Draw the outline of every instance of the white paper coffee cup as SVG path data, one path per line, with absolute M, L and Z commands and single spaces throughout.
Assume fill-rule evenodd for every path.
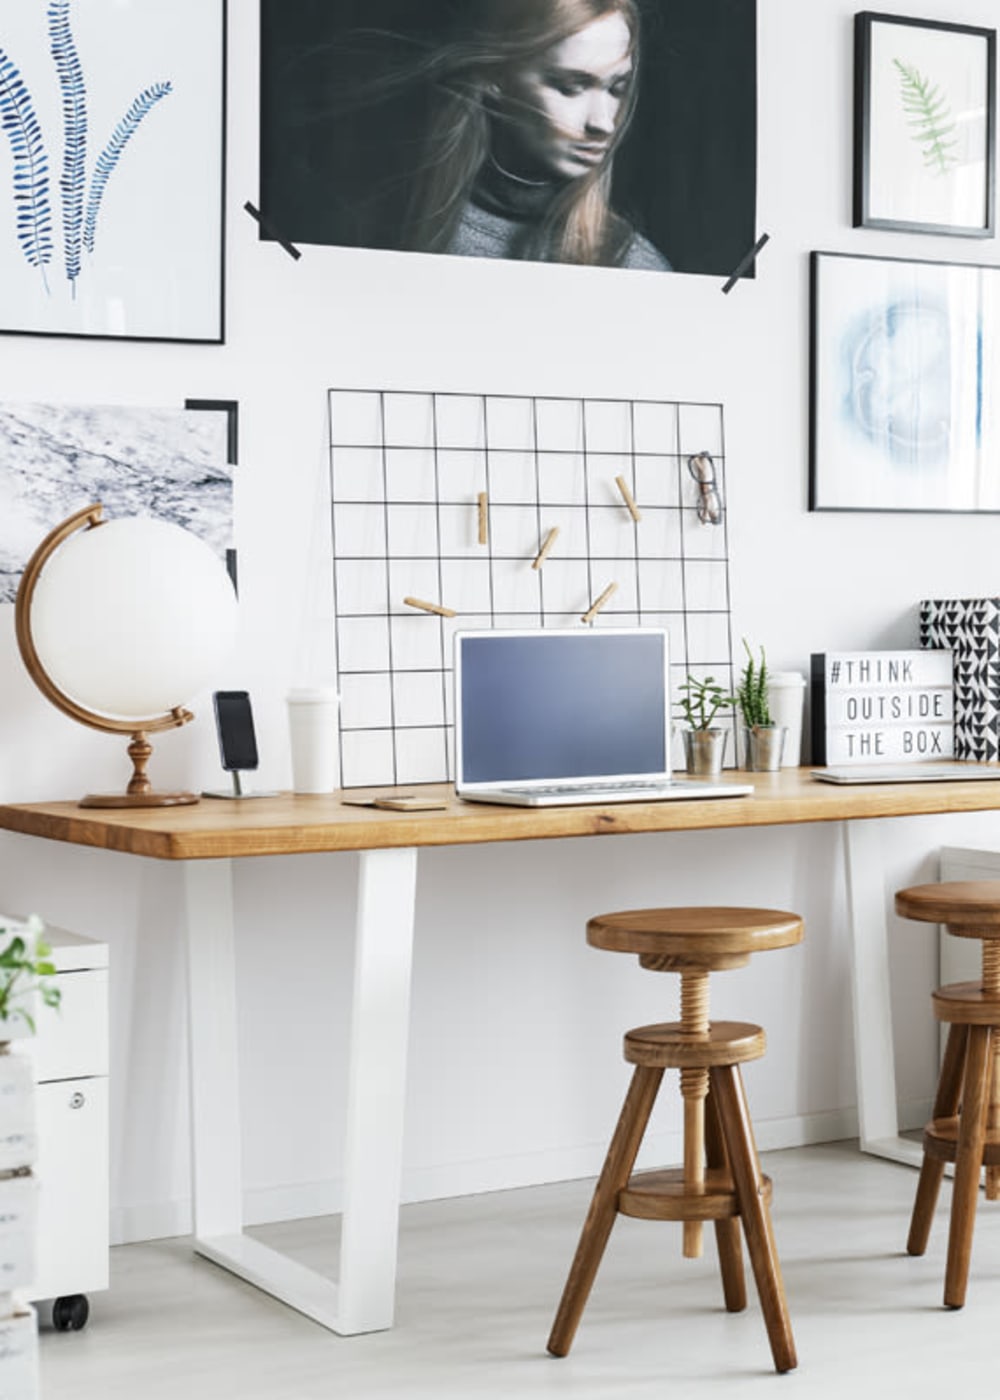
M 294 792 L 302 794 L 330 793 L 339 786 L 339 694 L 334 687 L 302 687 L 293 689 L 288 693 L 287 700 L 292 767 L 292 787 Z
M 798 767 L 801 762 L 802 721 L 806 681 L 804 676 L 797 672 L 771 672 L 767 680 L 768 703 L 774 723 L 786 729 L 781 767 Z

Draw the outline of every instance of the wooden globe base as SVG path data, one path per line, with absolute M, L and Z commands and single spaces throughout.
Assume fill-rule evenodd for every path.
M 133 773 L 125 792 L 114 794 L 89 794 L 77 804 L 85 808 L 121 809 L 126 808 L 151 808 L 193 804 L 200 801 L 200 796 L 192 792 L 158 792 L 153 789 L 145 769 L 152 754 L 152 747 L 148 741 L 145 731 L 135 731 L 128 746 L 128 753 L 133 765 Z
M 151 791 L 147 793 L 135 794 L 126 793 L 114 794 L 89 794 L 79 801 L 78 806 L 85 808 L 150 808 L 193 804 L 200 801 L 199 795 L 192 792 L 161 792 Z

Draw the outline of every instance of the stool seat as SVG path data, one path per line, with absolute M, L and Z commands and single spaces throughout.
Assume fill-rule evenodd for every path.
M 677 907 L 623 911 L 599 915 L 588 920 L 586 934 L 588 943 L 603 950 L 636 953 L 649 970 L 678 970 L 684 967 L 700 967 L 715 971 L 744 965 L 752 953 L 785 947 L 801 941 L 804 926 L 801 917 L 784 911 L 738 907 Z
M 948 925 L 950 933 L 960 936 L 984 938 L 1000 938 L 1000 881 L 952 881 L 918 885 L 898 891 L 895 897 L 896 913 L 909 919 Z
M 639 1027 L 626 1032 L 624 1039 L 624 1059 L 630 1063 L 662 1068 L 709 1067 L 749 1062 L 762 1057 L 766 1049 L 766 1037 L 762 1028 L 751 1023 L 733 1022 L 716 1022 L 711 1024 L 705 1038 L 692 1039 L 679 1021 Z

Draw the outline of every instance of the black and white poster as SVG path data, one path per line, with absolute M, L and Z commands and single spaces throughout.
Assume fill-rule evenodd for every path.
M 261 235 L 284 241 L 729 276 L 755 242 L 756 146 L 756 0 L 420 0 L 261 0 Z

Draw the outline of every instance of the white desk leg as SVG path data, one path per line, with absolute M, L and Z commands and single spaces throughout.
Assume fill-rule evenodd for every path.
M 340 1305 L 337 1331 L 346 1335 L 389 1328 L 393 1321 L 417 856 L 415 848 L 362 852 L 360 860 L 344 1174 L 344 1200 L 340 1268 Z
M 198 1237 L 238 1234 L 242 1228 L 241 1131 L 240 1122 L 231 862 L 225 859 L 184 862 L 187 934 L 188 992 L 194 1234 Z
M 920 1144 L 899 1137 L 891 1011 L 885 881 L 881 855 L 881 824 L 877 819 L 849 820 L 843 823 L 851 970 L 856 1076 L 861 1149 L 867 1153 L 919 1167 L 923 1154 Z
M 390 1328 L 393 1320 L 416 871 L 416 849 L 363 852 L 360 858 L 344 1177 L 344 1198 L 339 1285 L 243 1234 L 233 913 L 230 861 L 220 860 L 186 862 L 195 1251 L 338 1333 L 347 1335 Z

